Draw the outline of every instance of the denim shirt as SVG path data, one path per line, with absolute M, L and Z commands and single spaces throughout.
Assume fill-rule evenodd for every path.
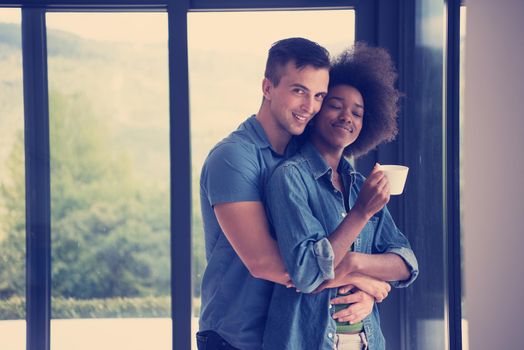
M 274 285 L 264 336 L 264 349 L 310 350 L 332 349 L 337 324 L 332 317 L 335 308 L 330 306 L 330 300 L 337 296 L 337 288 L 327 289 L 317 294 L 309 294 L 325 281 L 334 278 L 334 252 L 327 238 L 337 227 L 346 215 L 343 194 L 335 188 L 332 182 L 332 170 L 311 143 L 306 143 L 296 155 L 283 163 L 275 170 L 266 189 L 269 216 L 274 228 L 279 247 L 287 269 L 295 285 L 300 291 L 280 285 Z M 391 282 L 393 287 L 406 287 L 418 276 L 418 263 L 407 239 L 397 228 L 388 210 L 386 206 L 369 220 L 354 242 L 354 251 L 370 254 L 395 253 L 405 261 L 411 276 L 407 280 Z M 365 180 L 361 174 L 355 172 L 347 160 L 343 158 L 338 169 L 347 192 L 350 208 L 355 204 L 359 191 Z M 377 305 L 375 304 L 372 313 L 363 322 L 370 350 L 385 350 L 385 341 L 381 331 Z
M 266 317 L 273 286 L 272 282 L 256 278 L 251 275 L 225 236 L 217 220 L 213 207 L 219 203 L 247 201 L 257 201 L 265 204 L 265 187 L 269 178 L 277 165 L 296 151 L 296 143 L 293 139 L 288 146 L 285 155 L 280 155 L 274 151 L 261 124 L 253 115 L 240 125 L 238 129 L 216 145 L 210 152 L 203 166 L 200 181 L 200 189 L 201 207 L 205 238 L 205 248 L 207 264 L 202 280 L 201 289 L 201 297 L 202 303 L 199 322 L 199 331 L 213 330 L 237 349 L 261 350 Z

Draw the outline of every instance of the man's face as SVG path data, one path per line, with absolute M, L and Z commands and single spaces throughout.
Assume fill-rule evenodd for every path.
M 327 93 L 327 89 L 329 80 L 329 72 L 327 68 L 317 68 L 309 65 L 304 67 L 300 70 L 296 68 L 295 63 L 291 61 L 281 68 L 281 78 L 279 84 L 276 86 L 266 79 L 264 90 L 264 96 L 270 105 L 270 110 L 273 118 L 281 132 L 291 135 L 299 135 L 303 133 L 307 124 L 311 119 L 320 109 L 323 99 Z

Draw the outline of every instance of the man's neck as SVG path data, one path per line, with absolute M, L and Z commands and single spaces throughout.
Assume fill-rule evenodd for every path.
M 279 154 L 283 155 L 289 142 L 291 139 L 291 135 L 286 131 L 280 127 L 276 120 L 272 115 L 267 106 L 263 103 L 259 111 L 256 115 L 256 119 L 259 121 L 263 128 L 273 149 Z

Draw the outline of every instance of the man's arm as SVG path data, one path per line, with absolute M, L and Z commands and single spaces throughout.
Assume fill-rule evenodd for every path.
M 333 280 L 327 281 L 317 288 L 313 293 L 318 293 L 327 288 L 339 287 L 339 294 L 345 294 L 355 289 L 355 288 L 364 292 L 374 297 L 375 301 L 380 303 L 386 298 L 391 289 L 390 283 L 388 283 L 370 276 L 355 272 Z
M 227 238 L 237 254 L 253 276 L 288 286 L 292 286 L 289 275 L 286 270 L 276 242 L 269 234 L 269 226 L 265 212 L 261 202 L 233 202 L 217 204 L 214 208 L 219 223 Z M 375 299 L 365 292 L 359 291 L 351 295 L 336 299 L 332 303 L 353 303 L 348 307 L 339 311 L 335 316 L 342 322 L 349 321 L 354 323 L 359 322 L 371 313 Z
M 201 195 L 212 207 L 219 224 L 227 239 L 250 273 L 255 277 L 283 284 L 289 281 L 275 242 L 270 236 L 269 227 L 264 208 L 261 202 L 260 176 L 260 164 L 256 156 L 256 150 L 252 145 L 239 142 L 224 142 L 211 151 L 203 167 L 200 181 L 201 187 Z
M 355 276 L 363 275 L 383 281 L 404 281 L 410 279 L 411 273 L 403 259 L 395 253 L 375 254 L 367 254 L 355 252 L 348 252 L 340 264 L 335 270 L 335 278 L 324 283 L 315 290 L 316 293 L 328 288 L 340 287 L 348 285 L 354 285 L 360 289 L 366 289 L 355 284 Z M 370 290 L 365 290 L 370 294 L 376 297 Z
M 214 205 L 214 210 L 219 223 L 228 240 L 237 254 L 249 271 L 254 277 L 267 280 L 288 286 L 291 285 L 290 278 L 286 270 L 276 242 L 270 235 L 269 225 L 262 202 L 252 201 L 245 202 L 238 202 L 222 203 Z

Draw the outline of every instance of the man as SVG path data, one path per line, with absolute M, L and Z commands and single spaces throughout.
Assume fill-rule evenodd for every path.
M 315 43 L 303 38 L 290 38 L 276 42 L 269 51 L 262 87 L 263 101 L 257 114 L 249 118 L 234 132 L 212 149 L 203 167 L 201 177 L 201 206 L 204 223 L 207 265 L 202 282 L 202 304 L 200 318 L 200 331 L 197 335 L 198 349 L 261 349 L 264 328 L 273 282 L 290 286 L 290 281 L 276 243 L 270 233 L 270 228 L 265 211 L 265 184 L 277 164 L 294 153 L 296 146 L 291 140 L 293 136 L 301 134 L 309 121 L 319 110 L 327 91 L 329 76 L 329 55 L 326 49 Z

